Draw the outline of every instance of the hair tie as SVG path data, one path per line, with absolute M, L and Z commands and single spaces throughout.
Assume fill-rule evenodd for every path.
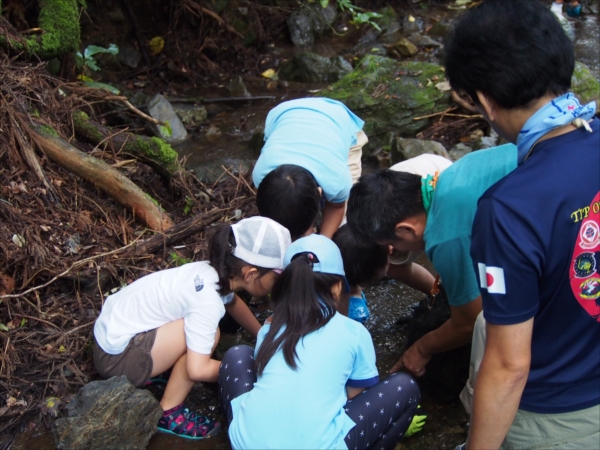
M 314 255 L 312 253 L 308 253 L 308 258 L 311 262 L 314 258 Z
M 228 243 L 229 251 L 232 254 L 234 254 L 235 248 L 231 243 Z

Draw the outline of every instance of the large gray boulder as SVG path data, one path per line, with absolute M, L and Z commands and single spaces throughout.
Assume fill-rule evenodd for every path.
M 303 4 L 301 8 L 290 15 L 287 22 L 291 40 L 298 47 L 307 47 L 313 45 L 316 39 L 326 32 L 335 19 L 337 12 L 337 2 L 330 1 L 326 8 L 322 8 L 319 3 L 312 5 Z
M 318 55 L 311 52 L 301 52 L 282 65 L 279 71 L 279 78 L 285 81 L 308 82 L 334 82 L 339 80 L 353 70 L 352 65 L 341 56 L 334 56 L 330 58 Z
M 451 159 L 450 156 L 443 145 L 437 141 L 403 138 L 398 138 L 393 141 L 391 149 L 391 159 L 393 164 L 425 154 L 433 154 Z
M 163 412 L 158 402 L 149 391 L 134 388 L 124 375 L 100 381 L 93 381 L 82 387 L 74 398 L 66 407 L 68 417 L 60 418 L 55 421 L 52 431 L 57 449 L 79 450 L 136 449 L 145 449 L 152 435 L 156 433 L 158 422 Z

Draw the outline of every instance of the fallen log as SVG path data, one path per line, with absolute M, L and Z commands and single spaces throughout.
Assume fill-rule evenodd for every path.
M 177 159 L 177 154 L 170 145 L 161 139 L 156 137 L 139 136 L 132 133 L 115 131 L 109 127 L 102 125 L 91 120 L 85 112 L 77 110 L 72 113 L 74 129 L 78 138 L 97 146 L 105 142 L 116 150 L 130 155 L 149 166 L 162 177 L 168 180 L 176 173 L 184 169 Z
M 64 140 L 50 127 L 34 123 L 30 130 L 31 136 L 42 151 L 46 154 L 49 159 L 78 176 L 94 184 L 111 197 L 126 207 L 132 209 L 136 218 L 147 227 L 155 231 L 167 230 L 173 226 L 173 222 L 155 200 L 144 192 L 127 177 L 106 163 L 79 150 Z

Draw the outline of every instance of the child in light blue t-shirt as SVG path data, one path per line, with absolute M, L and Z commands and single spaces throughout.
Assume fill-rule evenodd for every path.
M 298 240 L 289 247 L 284 258 L 284 269 L 272 291 L 273 317 L 259 332 L 255 351 L 246 346 L 235 346 L 224 355 L 219 374 L 219 396 L 230 424 L 229 436 L 234 449 L 258 448 L 262 449 L 313 448 L 325 449 L 356 448 L 362 449 L 375 448 L 393 449 L 400 439 L 419 430 L 422 424 L 412 425 L 421 395 L 418 386 L 408 374 L 396 373 L 380 383 L 375 362 L 375 352 L 371 336 L 364 326 L 336 312 L 340 300 L 348 291 L 340 250 L 330 239 L 320 235 L 312 235 Z
M 257 204 L 260 214 L 276 221 L 288 228 L 293 240 L 312 232 L 323 197 L 323 214 L 320 233 L 330 238 L 339 227 L 344 217 L 346 203 L 351 188 L 361 175 L 361 163 L 362 147 L 368 140 L 362 129 L 364 122 L 339 101 L 326 98 L 303 98 L 284 102 L 272 109 L 266 118 L 265 131 L 265 142 L 252 174 L 254 184 L 257 188 Z

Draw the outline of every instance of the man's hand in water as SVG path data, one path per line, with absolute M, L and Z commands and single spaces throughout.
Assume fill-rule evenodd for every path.
M 395 365 L 390 369 L 390 373 L 401 371 L 407 372 L 413 376 L 418 377 L 422 376 L 425 371 L 425 367 L 431 358 L 431 355 L 423 354 L 420 349 L 419 341 L 417 341 L 410 347 L 409 347 Z

